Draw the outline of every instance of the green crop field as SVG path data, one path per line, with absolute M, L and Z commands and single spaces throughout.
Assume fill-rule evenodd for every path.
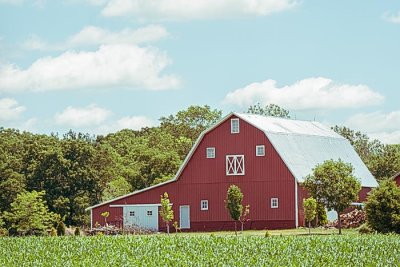
M 192 236 L 178 235 L 153 235 L 151 236 L 106 236 L 84 237 L 50 237 L 0 238 L 0 266 L 145 266 L 400 266 L 400 237 L 396 235 L 348 235 L 340 236 L 336 235 L 314 236 L 274 236 L 266 238 L 259 236 L 225 236 L 203 235 Z

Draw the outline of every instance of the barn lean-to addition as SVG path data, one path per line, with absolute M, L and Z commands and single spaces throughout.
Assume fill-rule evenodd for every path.
M 295 228 L 304 224 L 302 201 L 306 196 L 306 192 L 300 184 L 316 165 L 330 159 L 339 160 L 353 164 L 355 176 L 360 178 L 362 186 L 358 202 L 364 201 L 369 191 L 378 185 L 374 178 L 347 140 L 319 122 L 302 121 L 247 114 L 231 113 L 214 126 L 202 133 L 189 153 L 174 179 L 157 185 L 146 188 L 88 208 L 91 213 L 91 228 L 97 223 L 103 226 L 104 218 L 100 215 L 107 210 L 110 214 L 106 222 L 122 226 L 137 225 L 141 227 L 162 231 L 166 228 L 159 215 L 160 197 L 164 192 L 168 192 L 176 220 L 182 229 L 193 231 L 233 230 L 234 225 L 225 207 L 224 201 L 228 187 L 232 184 L 239 186 L 244 194 L 243 204 L 250 205 L 250 219 L 245 225 L 245 229 L 272 229 Z

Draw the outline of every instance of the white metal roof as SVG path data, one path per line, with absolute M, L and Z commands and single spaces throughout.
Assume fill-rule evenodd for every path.
M 351 163 L 354 169 L 354 174 L 361 182 L 362 186 L 367 187 L 375 187 L 379 185 L 360 158 L 348 140 L 322 124 L 314 121 L 303 121 L 264 116 L 258 115 L 234 113 L 235 115 L 256 127 L 264 132 L 276 150 L 288 167 L 294 176 L 299 182 L 303 182 L 306 176 L 312 173 L 313 168 L 318 164 L 331 159 L 336 160 L 340 159 L 345 162 Z

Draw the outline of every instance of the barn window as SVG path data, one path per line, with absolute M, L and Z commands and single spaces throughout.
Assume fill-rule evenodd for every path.
M 233 119 L 231 119 L 231 133 L 233 134 L 238 133 L 240 132 L 239 125 L 239 119 L 237 118 Z
M 201 210 L 208 210 L 208 200 L 201 200 Z
M 226 158 L 226 175 L 244 175 L 245 173 L 244 159 L 244 155 L 227 155 Z
M 279 205 L 278 198 L 271 198 L 271 208 L 278 208 Z
M 129 214 L 129 216 L 135 216 L 135 211 L 130 211 Z
M 154 213 L 150 210 L 147 211 L 147 216 L 152 216 L 153 214 Z
M 257 145 L 256 148 L 256 156 L 265 156 L 265 146 L 263 145 Z
M 215 147 L 210 147 L 206 148 L 206 157 L 209 158 L 215 158 Z

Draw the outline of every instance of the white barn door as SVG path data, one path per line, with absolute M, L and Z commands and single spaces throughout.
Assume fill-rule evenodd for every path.
M 188 205 L 183 205 L 185 206 L 180 206 L 180 228 L 183 229 L 189 229 L 190 227 L 190 206 Z
M 158 206 L 154 205 L 133 205 L 131 206 L 126 206 L 123 208 L 124 218 L 124 226 L 130 227 L 129 226 L 152 230 L 154 231 L 158 231 Z

